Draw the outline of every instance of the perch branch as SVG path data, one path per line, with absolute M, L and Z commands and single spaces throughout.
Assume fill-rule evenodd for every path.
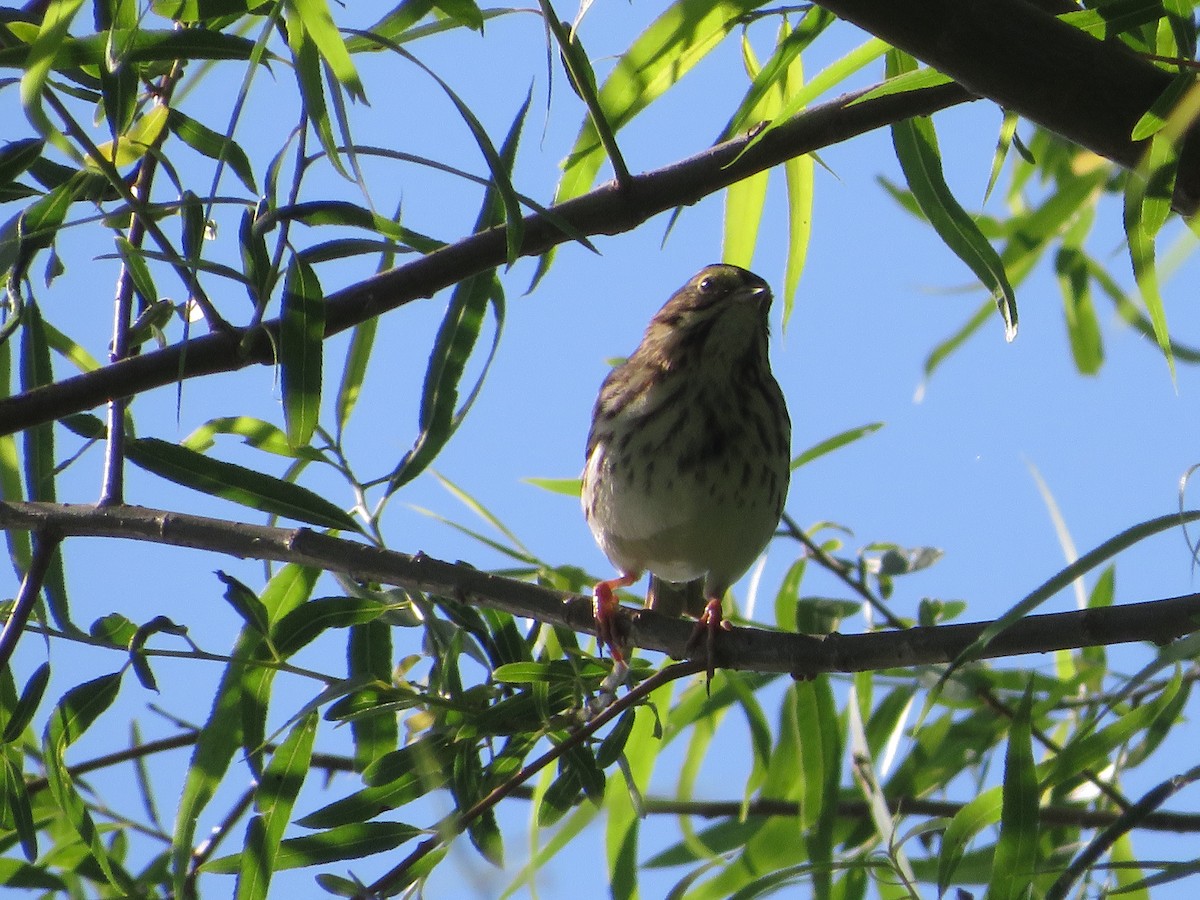
M 404 554 L 300 528 L 276 528 L 133 506 L 100 507 L 45 503 L 0 503 L 0 528 L 74 536 L 96 536 L 136 540 L 199 549 L 239 557 L 297 563 L 361 579 L 454 598 L 580 632 L 596 633 L 591 598 L 560 592 L 425 556 Z M 990 623 L 978 622 L 859 634 L 804 635 L 737 626 L 721 637 L 716 660 L 719 667 L 760 672 L 785 672 L 802 679 L 826 672 L 854 672 L 950 663 L 969 647 Z M 1124 643 L 1148 642 L 1161 646 L 1200 629 L 1200 593 L 1177 597 L 1101 608 L 1025 617 L 1000 634 L 985 648 L 984 659 Z M 648 611 L 621 609 L 621 617 L 632 645 L 683 659 L 694 627 L 690 622 Z

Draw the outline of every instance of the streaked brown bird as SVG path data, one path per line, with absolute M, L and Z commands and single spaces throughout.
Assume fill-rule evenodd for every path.
M 725 626 L 721 605 L 725 592 L 746 571 L 768 542 L 780 521 L 790 476 L 790 420 L 782 393 L 771 371 L 768 356 L 768 313 L 772 296 L 764 279 L 740 267 L 720 264 L 707 266 L 679 289 L 652 319 L 636 352 L 605 378 L 594 409 L 582 481 L 582 507 L 596 541 L 621 575 L 597 584 L 594 591 L 598 635 L 619 663 L 624 659 L 612 624 L 618 603 L 613 590 L 635 583 L 646 569 L 652 573 L 646 606 L 669 615 L 689 614 L 699 619 L 689 652 L 702 637 L 711 681 L 716 632 Z

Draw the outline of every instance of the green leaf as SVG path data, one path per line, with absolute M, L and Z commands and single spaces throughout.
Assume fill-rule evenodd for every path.
M 337 827 L 311 835 L 287 839 L 281 842 L 273 860 L 275 871 L 323 865 L 349 859 L 359 859 L 393 850 L 423 834 L 425 830 L 397 822 L 360 822 Z M 202 873 L 235 874 L 241 863 L 241 852 L 207 862 L 201 868 Z
M 370 361 L 379 318 L 373 317 L 355 327 L 352 334 L 335 403 L 335 416 L 339 438 L 343 435 L 360 396 L 368 365 Z
M 493 270 L 463 279 L 455 288 L 435 341 L 426 373 L 419 419 L 420 431 L 412 449 L 407 453 L 390 477 L 389 494 L 413 479 L 430 464 L 459 426 L 477 397 L 496 354 L 505 318 L 504 290 Z M 491 345 L 481 372 L 465 401 L 458 407 L 458 387 L 481 330 L 484 313 L 489 306 L 492 310 L 496 325 Z M 512 124 L 499 153 L 499 163 L 509 172 L 514 162 L 520 133 L 530 100 L 527 94 L 524 104 Z M 476 224 L 477 232 L 506 220 L 511 234 L 511 222 L 503 218 L 495 191 L 503 196 L 503 189 L 498 185 L 485 196 Z
M 1155 339 L 1165 358 L 1173 381 L 1175 377 L 1175 366 L 1163 300 L 1159 287 L 1155 245 L 1156 236 L 1168 217 L 1174 188 L 1177 153 L 1167 135 L 1159 131 L 1151 140 L 1149 150 L 1136 171 L 1127 176 L 1124 209 L 1124 223 L 1128 247 L 1136 282 L 1152 326 Z
M 253 628 L 247 627 L 242 630 L 216 691 L 209 716 L 201 729 L 190 759 L 177 813 L 171 853 L 172 879 L 176 896 L 186 896 L 185 888 L 199 816 L 211 801 L 238 748 L 242 745 L 244 732 L 241 711 L 248 662 L 263 643 L 263 636 Z
M 288 20 L 287 38 L 293 57 L 293 68 L 303 102 L 303 108 L 331 165 L 344 177 L 350 177 L 346 171 L 334 137 L 325 96 L 325 86 L 322 77 L 322 63 L 318 48 L 311 34 L 294 14 Z M 289 4 L 284 7 L 286 12 L 295 14 L 294 6 Z M 339 34 L 337 40 L 342 40 Z
M 122 235 L 118 235 L 115 240 L 118 253 L 129 275 L 135 289 L 147 306 L 155 304 L 159 296 L 152 275 L 140 250 Z M 169 315 L 171 308 L 169 303 L 166 307 Z
M 30 500 L 52 502 L 56 500 L 55 477 L 56 465 L 52 422 L 42 422 L 24 430 L 25 487 Z M 25 306 L 20 346 L 20 390 L 27 392 L 53 382 L 53 374 L 44 323 L 39 307 L 35 302 Z
M 265 636 L 270 632 L 270 616 L 265 606 L 249 587 L 230 575 L 218 570 L 215 574 L 226 587 L 224 598 L 252 630 L 260 635 Z
M 259 900 L 266 898 L 271 876 L 278 867 L 278 856 L 284 831 L 288 825 L 294 804 L 308 772 L 318 720 L 317 713 L 311 712 L 303 717 L 293 726 L 288 736 L 272 755 L 255 792 L 255 805 L 260 814 L 250 824 L 239 874 L 237 897 L 241 900 Z
M 1182 511 L 1142 522 L 1126 529 L 1098 546 L 1058 572 L 988 625 L 971 645 L 967 647 L 943 674 L 941 683 L 966 662 L 977 659 L 994 638 L 1018 620 L 1028 615 L 1041 604 L 1088 572 L 1112 558 L 1122 551 L 1156 534 L 1179 527 L 1200 519 L 1200 511 Z
M 839 449 L 876 432 L 882 428 L 885 423 L 875 422 L 844 431 L 821 441 L 796 456 L 790 464 L 793 471 L 829 453 Z
M 142 438 L 127 442 L 126 453 L 132 463 L 172 482 L 273 515 L 283 516 L 322 527 L 358 531 L 358 525 L 352 517 L 320 496 L 305 488 L 237 465 L 212 459 L 180 445 L 154 438 Z
M 309 35 L 324 61 L 353 99 L 366 101 L 365 91 L 351 58 L 344 40 L 335 23 L 325 0 L 286 0 L 285 7 L 289 28 L 301 27 Z
M 316 462 L 328 462 L 326 456 L 316 449 L 309 447 L 292 447 L 283 431 L 269 422 L 249 416 L 212 418 L 198 427 L 182 441 L 180 445 L 201 454 L 215 445 L 215 436 L 222 434 L 236 435 L 242 438 L 245 444 L 262 451 L 284 457 Z
M 208 158 L 227 163 L 246 188 L 253 194 L 258 194 L 252 166 L 247 155 L 240 145 L 228 137 L 213 130 L 176 109 L 171 108 L 167 127 L 192 149 Z
M 855 99 L 850 105 L 852 106 L 889 96 L 932 88 L 953 81 L 950 77 L 932 68 L 914 68 L 895 74 L 890 73 L 887 79 Z
M 9 752 L 0 752 L 0 823 L 6 829 L 14 830 L 21 844 L 24 857 L 32 863 L 38 856 L 37 829 L 34 824 L 30 793 L 24 776 L 18 765 L 19 755 Z M 45 872 L 47 867 L 41 866 L 40 871 Z
M 35 671 L 26 684 L 17 703 L 3 726 L 3 732 L 0 736 L 0 743 L 12 743 L 21 737 L 31 722 L 44 694 L 50 675 L 50 667 L 48 663 L 42 663 Z
M 374 621 L 387 611 L 387 605 L 376 600 L 358 597 L 333 597 L 312 600 L 294 609 L 277 622 L 271 633 L 272 642 L 279 654 L 287 658 L 313 641 L 325 630 L 345 628 Z
M 42 108 L 42 96 L 51 71 L 57 64 L 57 56 L 67 39 L 72 22 L 82 6 L 82 0 L 62 0 L 46 8 L 35 38 L 27 47 L 18 45 L 22 59 L 19 67 L 24 70 L 20 83 L 20 99 L 27 118 L 36 131 L 69 155 L 75 155 L 66 139 L 47 117 Z
M 9 142 L 0 151 L 0 185 L 7 185 L 12 183 L 32 165 L 34 161 L 40 158 L 45 146 L 45 141 L 34 138 L 28 138 Z
M 148 639 L 155 634 L 162 633 L 186 637 L 187 628 L 177 624 L 165 616 L 156 616 L 138 628 L 129 643 L 130 663 L 143 687 L 149 690 L 158 691 L 157 683 L 153 675 L 143 650 Z
M 521 480 L 527 483 L 556 494 L 578 498 L 581 491 L 581 479 L 577 477 L 556 479 L 550 478 L 529 477 Z
M 80 838 L 81 845 L 99 868 L 107 882 L 116 890 L 127 895 L 133 892 L 133 880 L 119 866 L 106 847 L 102 836 L 94 821 L 67 768 L 64 755 L 68 747 L 80 738 L 115 701 L 120 690 L 121 673 L 117 672 L 82 684 L 68 691 L 53 711 L 45 729 L 43 761 L 45 765 L 48 788 L 64 819 Z
M 991 293 L 1004 320 L 1006 340 L 1014 340 L 1017 329 L 1017 312 L 1014 292 L 1001 259 L 969 214 L 956 201 L 944 179 L 936 135 L 929 117 L 913 117 L 892 125 L 893 140 L 897 155 L 909 186 L 922 212 L 945 243 L 974 273 Z M 904 71 L 902 67 L 915 65 L 896 50 L 888 54 L 889 71 Z
M 352 626 L 347 650 L 348 664 L 348 677 L 352 679 L 372 679 L 379 685 L 388 685 L 392 680 L 394 652 L 391 627 L 384 621 L 377 619 L 361 624 Z M 355 717 L 350 724 L 354 745 L 355 770 L 362 771 L 388 753 L 397 749 L 399 738 L 399 724 L 396 716 L 384 712 L 380 714 Z M 357 698 L 368 707 L 379 705 L 383 695 L 381 688 L 369 686 L 357 691 Z
M 1003 802 L 1001 787 L 995 787 L 983 791 L 964 805 L 954 816 L 943 834 L 938 862 L 938 894 L 943 896 L 954 880 L 954 874 L 972 840 L 984 829 L 1000 820 Z
M 1009 731 L 1005 760 L 999 838 L 997 842 L 992 876 L 987 893 L 988 900 L 1023 900 L 1030 895 L 1030 885 L 1038 871 L 1039 785 L 1033 759 L 1031 729 L 1032 681 L 1015 711 Z
M 770 172 L 765 171 L 731 184 L 726 190 L 726 196 L 721 261 L 746 268 L 751 267 L 766 199 Z M 770 120 L 782 103 L 782 98 L 776 90 L 762 94 L 749 113 L 757 121 Z M 747 35 L 743 35 L 742 46 L 744 64 L 752 78 L 759 74 L 759 65 L 755 57 Z
M 315 272 L 298 257 L 293 257 L 285 277 L 280 330 L 280 361 L 282 372 L 283 405 L 289 446 L 295 447 L 306 446 L 310 441 L 319 421 L 322 380 L 322 360 L 325 331 L 325 307 L 324 296 Z
M 252 58 L 254 43 L 242 37 L 207 29 L 166 30 L 140 29 L 133 32 L 118 30 L 111 34 L 102 32 L 76 39 L 69 37 L 59 40 L 53 51 L 52 65 L 58 69 L 104 65 L 110 41 L 118 42 L 124 49 L 123 55 L 126 62 L 170 62 L 178 60 L 248 60 Z M 28 69 L 35 64 L 41 65 L 45 61 L 42 47 L 35 49 L 23 43 L 0 49 L 0 68 Z

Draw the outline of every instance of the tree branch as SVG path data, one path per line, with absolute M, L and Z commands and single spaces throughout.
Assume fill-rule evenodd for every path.
M 194 548 L 246 558 L 291 562 L 366 580 L 453 598 L 581 632 L 596 633 L 591 598 L 555 591 L 418 554 L 409 555 L 319 533 L 306 528 L 288 529 L 234 522 L 162 510 L 127 506 L 103 507 L 41 503 L 0 503 L 0 529 L 32 530 L 68 536 L 102 536 Z M 990 623 L 977 622 L 852 635 L 801 635 L 739 626 L 722 635 L 716 646 L 717 667 L 762 672 L 784 672 L 803 679 L 827 672 L 854 672 L 950 663 L 974 641 Z M 1148 642 L 1161 646 L 1200 629 L 1200 593 L 1173 598 L 1087 610 L 1025 617 L 997 636 L 982 654 L 985 659 L 1123 643 Z M 650 611 L 621 609 L 621 626 L 633 645 L 684 659 L 694 624 Z
M 816 0 L 818 5 L 907 52 L 950 77 L 977 96 L 987 98 L 1128 169 L 1137 166 L 1150 142 L 1130 139 L 1134 126 L 1171 85 L 1173 75 L 1140 57 L 1118 39 L 1099 40 L 1023 0 Z M 1182 148 L 1174 198 L 1175 209 L 1185 216 L 1195 212 L 1200 201 L 1200 141 L 1193 126 Z
M 552 208 L 553 216 L 585 236 L 629 232 L 660 212 L 692 204 L 729 185 L 791 159 L 915 115 L 925 115 L 974 98 L 958 85 L 951 84 L 852 104 L 864 91 L 848 94 L 805 111 L 751 143 L 752 135 L 736 138 L 661 169 L 635 176 L 621 189 L 612 182 Z M 12 433 L 111 401 L 190 378 L 273 363 L 279 323 L 276 318 L 250 334 L 244 329 L 215 332 L 0 400 L 0 434 Z M 474 234 L 404 265 L 349 286 L 326 297 L 326 338 L 419 298 L 427 298 L 469 276 L 506 264 L 506 230 L 501 227 Z M 548 217 L 533 213 L 525 218 L 521 256 L 537 256 L 572 239 Z

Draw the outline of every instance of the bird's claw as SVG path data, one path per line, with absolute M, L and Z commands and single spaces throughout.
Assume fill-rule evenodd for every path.
M 688 642 L 687 649 L 690 655 L 697 648 L 702 637 L 704 642 L 704 654 L 706 666 L 706 692 L 710 694 L 712 681 L 715 671 L 716 638 L 718 631 L 731 631 L 732 625 L 723 616 L 720 598 L 713 598 L 708 601 Z
M 615 596 L 610 582 L 599 582 L 595 587 L 593 593 L 593 606 L 597 632 L 598 645 L 601 652 L 607 647 L 615 663 L 624 667 L 626 663 L 620 644 L 616 626 L 619 603 Z

